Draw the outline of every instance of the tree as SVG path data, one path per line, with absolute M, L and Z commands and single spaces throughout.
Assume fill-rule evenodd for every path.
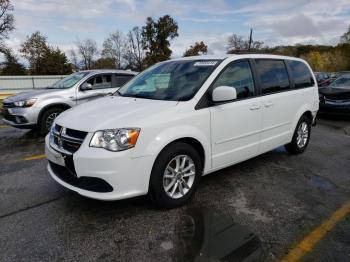
M 313 51 L 304 56 L 301 57 L 306 60 L 314 71 L 322 71 L 324 68 L 324 59 L 320 53 L 321 52 Z
M 42 66 L 38 72 L 37 71 L 38 74 L 49 75 L 63 75 L 70 74 L 72 73 L 72 69 L 68 59 L 66 55 L 58 48 L 49 47 L 45 52 L 42 58 L 41 62 Z
M 74 71 L 80 70 L 79 69 L 79 65 L 78 56 L 75 50 L 73 49 L 72 48 L 69 52 L 69 59 L 72 65 L 72 69 L 74 69 Z
M 208 50 L 208 48 L 206 44 L 202 41 L 200 42 L 195 42 L 195 43 L 192 47 L 192 44 L 185 52 L 183 56 L 185 57 L 188 56 L 196 56 L 200 55 L 207 54 Z
M 115 69 L 115 60 L 112 58 L 106 57 L 108 58 L 100 58 L 96 60 L 93 64 L 92 68 L 95 69 Z
M 11 49 L 8 48 L 3 51 L 5 60 L 2 64 L 1 62 L 1 75 L 24 75 L 26 74 L 26 70 L 23 64 L 22 64 L 18 62 L 18 58 L 14 55 Z
M 243 37 L 236 34 L 232 34 L 228 39 L 227 49 L 227 53 L 230 54 L 238 53 L 247 52 L 249 51 L 249 39 L 244 39 Z M 260 41 L 256 41 L 252 40 L 251 44 L 250 51 L 253 51 L 261 50 L 263 47 L 264 42 Z
M 109 36 L 103 43 L 102 57 L 104 58 L 108 58 L 114 60 L 115 66 L 114 64 L 114 68 L 120 69 L 121 68 L 122 60 L 123 48 L 125 47 L 123 34 L 119 31 L 116 31 L 116 32 L 109 35 Z
M 4 39 L 8 38 L 8 33 L 14 30 L 14 16 L 12 13 L 14 9 L 12 4 L 11 4 L 10 0 L 0 0 L 0 42 L 3 42 Z
M 348 31 L 344 33 L 341 37 L 341 43 L 349 43 L 350 45 L 350 26 L 349 24 Z
M 169 59 L 172 53 L 170 49 L 170 40 L 171 40 L 178 36 L 178 26 L 175 20 L 168 15 L 159 18 L 157 22 L 150 17 L 147 18 L 146 24 L 142 29 L 143 47 L 146 51 L 145 63 L 149 66 L 161 61 Z
M 42 66 L 41 61 L 42 63 L 42 58 L 46 52 L 47 52 L 48 48 L 46 41 L 46 37 L 42 35 L 38 30 L 29 37 L 27 35 L 27 40 L 23 43 L 21 44 L 21 48 L 19 51 L 22 53 L 23 57 L 27 59 L 29 63 L 29 67 L 31 75 L 32 74 L 38 74 Z
M 127 40 L 125 44 L 125 51 L 124 58 L 126 63 L 126 67 L 137 71 L 142 71 L 145 67 L 144 61 L 145 59 L 145 52 L 142 45 L 142 32 L 140 28 L 138 27 L 134 27 L 127 35 Z
M 83 41 L 77 41 L 77 46 L 79 55 L 81 56 L 84 69 L 91 69 L 93 62 L 94 58 L 98 53 L 97 43 L 94 40 L 90 39 L 86 39 Z
M 20 52 L 22 53 L 23 57 L 27 59 L 29 63 L 29 70 L 30 74 L 66 74 L 71 72 L 71 68 L 69 64 L 68 60 L 66 56 L 60 49 L 51 47 L 47 43 L 47 38 L 38 31 L 27 37 L 27 40 L 21 44 Z

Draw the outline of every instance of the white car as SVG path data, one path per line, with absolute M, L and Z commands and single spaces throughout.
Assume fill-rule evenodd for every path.
M 295 154 L 303 152 L 307 146 L 310 139 L 311 128 L 318 110 L 319 102 L 318 90 L 315 78 L 308 64 L 300 59 L 281 56 L 249 54 L 250 55 L 204 56 L 190 57 L 161 62 L 146 70 L 131 80 L 114 95 L 83 104 L 62 113 L 56 120 L 46 140 L 46 155 L 49 161 L 48 169 L 52 177 L 63 186 L 88 197 L 103 200 L 116 200 L 149 194 L 158 206 L 170 208 L 181 205 L 194 195 L 202 176 L 261 154 L 284 144 L 288 152 Z

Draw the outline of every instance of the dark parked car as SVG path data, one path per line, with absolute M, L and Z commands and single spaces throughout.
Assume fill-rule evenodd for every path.
M 327 86 L 331 83 L 332 79 L 331 78 L 331 74 L 326 72 L 315 72 L 315 76 L 319 87 Z
M 344 115 L 350 115 L 350 74 L 344 74 L 335 80 L 327 87 L 323 87 L 319 89 L 320 97 L 320 108 L 319 113 L 333 114 Z

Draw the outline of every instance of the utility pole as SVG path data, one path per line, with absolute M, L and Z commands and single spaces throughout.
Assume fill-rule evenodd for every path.
M 252 36 L 253 30 L 251 27 L 250 32 L 249 43 L 248 50 L 250 53 L 252 41 Z

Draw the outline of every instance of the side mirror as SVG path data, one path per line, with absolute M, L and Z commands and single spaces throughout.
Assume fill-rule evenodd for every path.
M 235 88 L 230 86 L 220 86 L 216 88 L 215 88 L 212 93 L 212 101 L 215 102 L 221 102 L 230 101 L 236 99 L 237 99 L 237 93 Z
M 92 90 L 92 85 L 90 83 L 84 82 L 80 87 L 80 89 L 81 91 Z

